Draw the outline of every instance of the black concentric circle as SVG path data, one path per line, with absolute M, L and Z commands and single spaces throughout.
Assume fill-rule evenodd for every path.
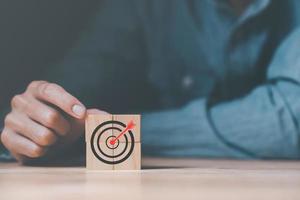
M 118 164 L 123 162 L 127 159 L 128 159 L 132 152 L 133 152 L 134 146 L 134 138 L 133 134 L 131 130 L 128 130 L 127 133 L 121 136 L 125 138 L 125 146 L 123 150 L 117 155 L 109 155 L 104 152 L 103 151 L 100 146 L 100 141 L 105 141 L 106 145 L 109 149 L 115 149 L 119 148 L 119 141 L 117 141 L 117 146 L 112 148 L 113 147 L 108 146 L 107 142 L 109 141 L 109 138 L 112 138 L 116 136 L 110 136 L 101 140 L 101 136 L 106 132 L 112 130 L 116 130 L 120 132 L 123 130 L 115 126 L 108 127 L 103 130 L 98 134 L 97 133 L 100 129 L 107 125 L 111 124 L 112 125 L 118 125 L 122 127 L 122 128 L 126 128 L 126 125 L 119 121 L 111 120 L 102 123 L 95 128 L 92 134 L 90 142 L 91 148 L 94 155 L 101 161 L 107 164 Z M 129 145 L 130 150 L 126 153 L 124 157 L 123 156 L 123 155 L 126 151 Z M 105 157 L 115 159 L 112 161 L 105 159 Z M 95 139 L 96 139 L 97 146 L 94 145 Z M 96 152 L 96 147 L 97 149 L 100 153 Z M 126 136 L 129 135 L 129 138 Z

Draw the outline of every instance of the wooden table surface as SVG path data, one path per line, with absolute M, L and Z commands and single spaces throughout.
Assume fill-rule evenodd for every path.
M 53 200 L 58 199 L 62 200 L 67 199 L 74 200 L 81 199 L 93 200 L 126 199 L 131 200 L 144 199 L 151 200 L 188 199 L 207 200 L 211 199 L 234 200 L 248 199 L 255 200 L 257 199 L 272 200 L 282 199 L 287 200 L 300 199 L 300 162 L 294 161 L 243 161 L 221 160 L 202 160 L 180 159 L 143 159 L 143 170 L 139 171 L 88 171 L 83 167 L 26 167 L 15 164 L 4 163 L 0 164 L 0 200 L 24 199 Z

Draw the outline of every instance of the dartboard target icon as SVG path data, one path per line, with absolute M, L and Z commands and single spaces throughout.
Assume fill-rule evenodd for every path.
M 132 153 L 134 149 L 135 145 L 135 140 L 133 130 L 134 125 L 133 121 L 129 121 L 126 125 L 122 122 L 115 120 L 110 120 L 102 123 L 97 126 L 94 130 L 91 136 L 90 141 L 91 149 L 95 157 L 99 160 L 107 164 L 113 165 L 121 163 L 128 159 Z

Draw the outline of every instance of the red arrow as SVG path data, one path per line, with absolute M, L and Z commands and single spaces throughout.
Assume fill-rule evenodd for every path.
M 115 144 L 117 140 L 129 130 L 133 129 L 135 126 L 134 122 L 133 121 L 132 119 L 127 125 L 125 129 L 115 138 L 110 141 L 110 144 L 113 145 Z

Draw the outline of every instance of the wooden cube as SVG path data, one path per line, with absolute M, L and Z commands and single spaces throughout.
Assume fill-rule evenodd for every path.
M 141 168 L 141 152 L 140 119 L 140 115 L 112 115 L 106 114 L 97 115 L 93 114 L 87 116 L 86 121 L 86 162 L 87 169 L 98 170 L 137 170 Z

